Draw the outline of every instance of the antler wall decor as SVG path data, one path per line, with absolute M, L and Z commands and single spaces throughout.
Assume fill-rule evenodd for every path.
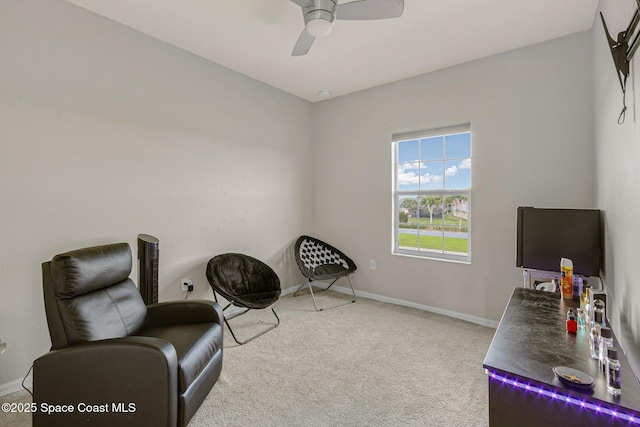
M 640 43 L 640 31 L 636 31 L 640 22 L 640 0 L 636 0 L 637 6 L 636 10 L 626 30 L 618 33 L 616 41 L 612 38 L 609 32 L 602 11 L 600 14 L 609 46 L 623 94 L 623 107 L 618 120 L 618 124 L 624 123 L 626 112 L 626 83 L 629 73 L 629 64 Z

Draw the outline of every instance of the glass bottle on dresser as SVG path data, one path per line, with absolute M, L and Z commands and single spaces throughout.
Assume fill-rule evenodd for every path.
M 613 335 L 611 329 L 608 327 L 601 327 L 600 330 L 599 351 L 598 352 L 599 365 L 602 371 L 606 371 L 606 364 L 607 354 L 608 348 L 613 347 Z
M 578 308 L 577 311 L 577 316 L 578 328 L 580 329 L 584 329 L 585 327 L 585 321 L 584 314 L 584 310 L 580 308 Z
M 600 326 L 596 324 L 596 325 L 591 328 L 589 340 L 589 349 L 591 358 L 595 359 L 599 359 L 599 350 L 600 330 Z
M 603 327 L 607 326 L 606 325 L 605 304 L 601 299 L 595 299 L 593 302 L 593 318 L 592 320 L 594 324 L 598 324 Z
M 609 347 L 607 350 L 606 367 L 606 373 L 607 389 L 611 394 L 616 395 L 621 395 L 621 389 L 620 364 L 618 360 L 618 353 L 617 349 L 613 347 Z
M 590 303 L 590 299 L 591 287 L 588 287 L 585 291 L 584 313 L 585 318 L 585 322 L 588 327 L 591 327 L 593 318 L 592 312 L 592 308 Z

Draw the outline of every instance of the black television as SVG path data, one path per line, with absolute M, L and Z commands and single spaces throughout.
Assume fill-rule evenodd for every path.
M 517 243 L 516 266 L 527 269 L 549 271 L 555 272 L 560 271 L 560 262 L 562 257 L 571 259 L 574 267 L 574 274 L 585 276 L 599 276 L 601 253 L 601 216 L 599 210 L 587 209 L 557 209 L 549 208 L 517 207 Z

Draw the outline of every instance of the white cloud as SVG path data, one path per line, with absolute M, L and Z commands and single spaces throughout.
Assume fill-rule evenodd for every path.
M 442 175 L 433 175 L 429 173 L 425 173 L 422 177 L 422 182 L 423 184 L 427 184 L 433 182 L 441 182 L 442 180 Z
M 415 184 L 416 186 L 419 182 L 418 168 L 413 164 L 402 164 L 398 166 L 398 185 L 410 185 Z
M 405 185 L 418 184 L 419 182 L 419 178 L 418 174 L 413 171 L 406 172 L 398 170 L 398 184 L 401 185 Z
M 457 166 L 453 165 L 445 170 L 445 176 L 453 176 L 457 174 L 458 168 Z
M 424 185 L 431 183 L 440 183 L 443 179 L 443 174 L 431 174 L 430 172 L 426 172 L 429 163 L 423 162 L 417 163 L 407 163 L 398 165 L 398 185 L 417 185 L 420 183 Z M 470 168 L 470 159 L 466 159 L 458 163 L 458 165 L 453 165 L 445 170 L 444 176 L 448 177 L 456 175 L 461 170 Z M 423 171 L 422 175 L 420 175 L 420 171 Z
M 469 170 L 471 167 L 471 159 L 466 159 L 461 161 L 456 165 L 453 165 L 446 169 L 445 172 L 445 176 L 455 176 L 459 170 Z
M 408 162 L 398 165 L 398 185 L 417 185 L 420 183 L 424 185 L 431 183 L 438 183 L 443 181 L 443 174 L 434 175 L 426 171 L 431 162 L 419 162 Z M 444 171 L 444 176 L 448 177 L 455 176 L 460 170 L 469 170 L 471 167 L 471 159 L 464 159 L 456 165 L 452 165 Z M 424 173 L 420 176 L 420 170 Z

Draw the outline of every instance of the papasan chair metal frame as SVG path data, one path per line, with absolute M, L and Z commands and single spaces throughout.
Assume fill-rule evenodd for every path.
M 356 302 L 355 292 L 351 282 L 350 275 L 355 272 L 357 268 L 354 262 L 342 252 L 334 247 L 318 239 L 304 235 L 297 239 L 294 250 L 297 264 L 301 272 L 308 280 L 299 287 L 292 296 L 296 297 L 301 288 L 308 286 L 316 312 L 339 307 L 348 304 Z M 312 281 L 323 280 L 332 280 L 328 287 L 320 290 L 320 292 L 330 289 L 340 277 L 347 277 L 351 291 L 353 296 L 352 300 L 343 303 L 328 307 L 318 308 L 312 285 Z
M 247 343 L 279 326 L 280 320 L 272 305 L 278 300 L 281 292 L 280 281 L 276 273 L 265 263 L 248 255 L 236 253 L 225 253 L 211 258 L 207 265 L 206 276 L 212 288 L 215 301 L 218 302 L 218 293 L 229 302 L 223 309 L 223 313 L 232 306 L 244 308 L 244 310 L 224 316 L 224 320 L 234 340 L 240 345 Z M 248 312 L 253 309 L 264 309 L 270 307 L 277 321 L 262 331 L 247 339 L 240 341 L 231 327 L 229 321 Z

